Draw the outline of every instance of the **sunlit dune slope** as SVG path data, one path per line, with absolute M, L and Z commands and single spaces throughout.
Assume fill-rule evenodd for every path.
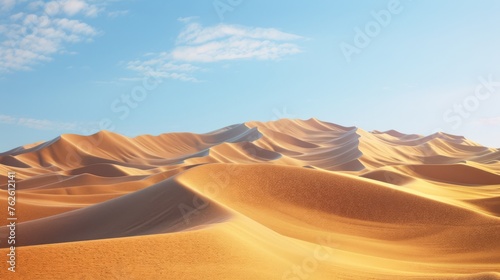
M 229 126 L 206 134 L 170 133 L 157 136 L 146 135 L 130 138 L 106 130 L 90 136 L 64 135 L 50 141 L 23 146 L 0 154 L 0 205 L 7 205 L 7 172 L 16 172 L 16 216 L 17 273 L 7 272 L 6 261 L 0 272 L 0 279 L 500 279 L 500 149 L 486 147 L 460 136 L 438 133 L 427 136 L 401 133 L 393 130 L 368 132 L 355 127 L 346 127 L 314 119 L 304 120 L 283 119 L 271 122 L 251 122 Z M 5 238 L 10 230 L 2 225 L 0 234 L 0 256 L 9 252 Z M 0 211 L 0 222 L 7 225 L 7 211 Z

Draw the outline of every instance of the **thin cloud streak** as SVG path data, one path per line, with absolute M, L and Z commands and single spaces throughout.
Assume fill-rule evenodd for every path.
M 74 122 L 65 122 L 55 121 L 44 119 L 27 118 L 23 117 L 17 117 L 6 115 L 0 115 L 0 124 L 14 125 L 39 130 L 65 131 L 82 132 L 89 133 L 87 132 L 94 130 L 98 127 L 96 123 Z

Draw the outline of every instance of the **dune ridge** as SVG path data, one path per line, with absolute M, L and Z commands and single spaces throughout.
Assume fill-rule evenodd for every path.
M 500 149 L 485 147 L 461 136 L 439 133 L 427 136 L 402 133 L 394 130 L 369 132 L 356 127 L 347 127 L 314 119 L 284 119 L 268 122 L 250 122 L 228 126 L 205 134 L 184 133 L 167 133 L 156 136 L 144 135 L 131 138 L 107 130 L 88 136 L 64 134 L 52 140 L 19 147 L 0 154 L 0 206 L 7 203 L 5 174 L 13 170 L 17 175 L 17 247 L 20 269 L 14 274 L 0 268 L 0 279 L 145 279 L 287 279 L 500 279 Z M 5 211 L 0 211 L 0 237 L 8 235 Z M 7 254 L 6 243 L 1 241 L 0 255 Z M 62 259 L 57 263 L 48 266 L 51 259 Z

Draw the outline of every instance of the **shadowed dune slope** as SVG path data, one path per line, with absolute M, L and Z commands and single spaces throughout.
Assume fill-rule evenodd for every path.
M 193 203 L 194 193 L 184 188 L 171 179 L 167 179 L 148 188 L 95 205 L 57 215 L 18 224 L 17 246 L 23 246 L 108 238 L 171 232 L 184 230 L 188 228 L 197 227 L 207 224 L 222 221 L 230 217 L 229 213 L 213 203 L 207 204 L 203 211 L 198 210 L 194 219 L 185 219 L 183 210 L 187 212 L 194 208 Z M 0 235 L 7 234 L 7 228 L 0 228 Z M 206 203 L 205 201 L 199 200 L 199 204 Z

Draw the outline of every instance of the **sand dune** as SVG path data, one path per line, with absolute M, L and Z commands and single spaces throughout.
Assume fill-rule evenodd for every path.
M 187 229 L 225 220 L 231 215 L 213 203 L 208 204 L 191 219 L 186 219 L 175 205 L 179 204 L 192 205 L 195 194 L 177 184 L 171 178 L 139 191 L 81 209 L 60 214 L 19 224 L 17 239 L 19 246 L 35 245 L 108 238 L 180 231 Z M 6 228 L 1 228 L 0 234 L 6 234 Z M 207 203 L 200 199 L 199 204 Z
M 500 174 L 495 174 L 478 168 L 463 164 L 456 164 L 454 165 L 408 165 L 404 168 L 411 174 L 417 177 L 428 179 L 435 181 L 463 185 L 500 185 Z
M 0 205 L 7 205 L 7 172 L 14 171 L 17 175 L 17 273 L 0 269 L 0 279 L 500 279 L 500 150 L 483 146 L 461 136 L 437 133 L 428 136 L 402 133 L 394 130 L 368 132 L 355 127 L 346 127 L 314 119 L 304 120 L 283 119 L 271 122 L 251 122 L 233 125 L 204 134 L 171 133 L 154 136 L 145 134 L 132 139 L 106 130 L 90 136 L 64 135 L 50 141 L 23 146 L 0 154 Z M 7 243 L 1 238 L 0 255 L 8 254 Z M 9 235 L 8 227 L 1 226 L 0 237 Z M 7 213 L 0 210 L 0 219 L 5 226 Z

